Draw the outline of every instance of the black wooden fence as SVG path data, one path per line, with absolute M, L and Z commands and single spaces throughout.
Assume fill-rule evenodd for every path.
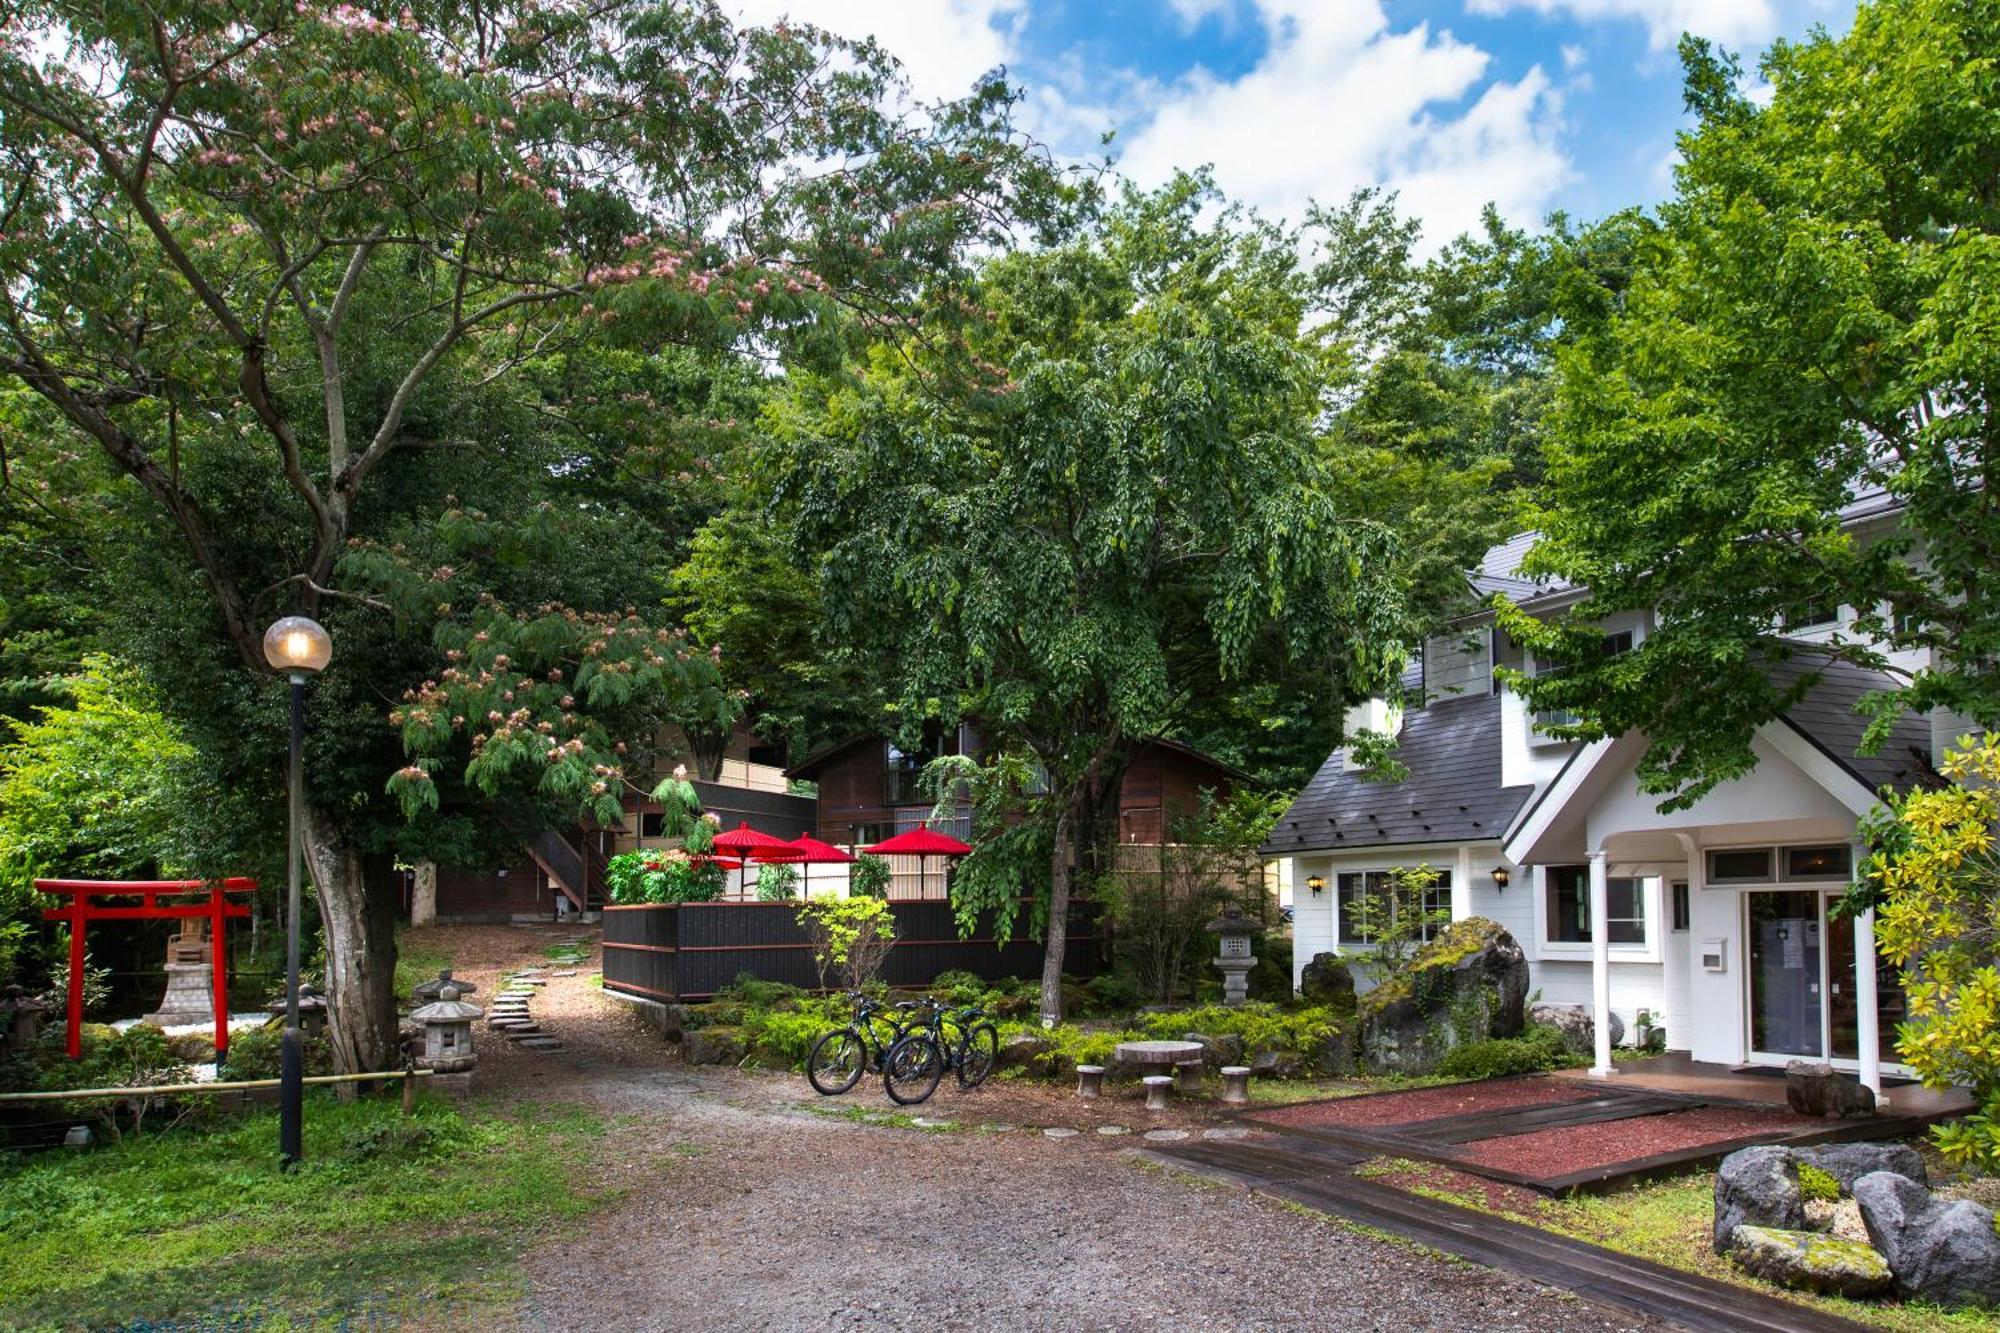
M 708 999 L 741 974 L 813 989 L 820 983 L 806 934 L 797 922 L 795 903 L 714 903 L 606 906 L 603 917 L 603 978 L 607 988 L 659 1000 Z M 923 987 L 945 970 L 967 970 L 987 979 L 1040 975 L 1043 944 L 1019 933 L 1003 946 L 995 940 L 990 919 L 983 918 L 970 936 L 961 939 L 950 903 L 942 901 L 891 901 L 898 940 L 883 964 L 882 980 L 894 987 Z M 1095 976 L 1103 967 L 1094 906 L 1082 903 L 1072 913 L 1067 934 L 1065 973 L 1081 977 Z

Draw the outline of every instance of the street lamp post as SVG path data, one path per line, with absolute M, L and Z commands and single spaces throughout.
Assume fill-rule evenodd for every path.
M 307 617 L 289 616 L 271 625 L 262 639 L 266 659 L 274 669 L 287 673 L 290 684 L 289 821 L 287 884 L 287 938 L 286 1011 L 281 1050 L 280 1151 L 282 1167 L 292 1169 L 302 1158 L 303 1053 L 300 1020 L 300 938 L 302 851 L 304 698 L 306 680 L 327 665 L 332 650 L 326 629 Z

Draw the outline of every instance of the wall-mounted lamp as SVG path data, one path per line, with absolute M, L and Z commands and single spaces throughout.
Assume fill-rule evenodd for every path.
M 1494 868 L 1491 872 L 1492 879 L 1499 890 L 1504 891 L 1510 881 L 1511 875 L 1509 870 L 1505 866 Z
M 1307 877 L 1306 884 L 1313 897 L 1317 898 L 1322 896 L 1327 882 L 1323 876 L 1315 874 Z

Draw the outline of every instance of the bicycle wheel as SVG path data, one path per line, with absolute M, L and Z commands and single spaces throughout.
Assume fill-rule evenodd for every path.
M 979 1024 L 965 1033 L 961 1060 L 958 1065 L 957 1074 L 961 1087 L 976 1088 L 989 1077 L 997 1066 L 998 1044 L 997 1028 L 990 1024 Z
M 807 1068 L 809 1081 L 816 1091 L 825 1096 L 838 1096 L 848 1091 L 860 1080 L 868 1061 L 867 1045 L 861 1033 L 850 1027 L 828 1032 L 816 1041 L 809 1054 Z
M 935 1091 L 943 1075 L 944 1060 L 938 1046 L 928 1032 L 919 1031 L 907 1034 L 896 1042 L 884 1060 L 884 1085 L 889 1097 L 899 1105 L 917 1105 L 928 1099 Z

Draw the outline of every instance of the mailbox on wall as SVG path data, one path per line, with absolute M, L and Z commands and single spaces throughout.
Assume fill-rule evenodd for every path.
M 1700 948 L 1700 958 L 1702 969 L 1713 972 L 1725 972 L 1727 956 L 1726 949 L 1726 940 L 1722 938 L 1711 938 L 1702 940 Z

